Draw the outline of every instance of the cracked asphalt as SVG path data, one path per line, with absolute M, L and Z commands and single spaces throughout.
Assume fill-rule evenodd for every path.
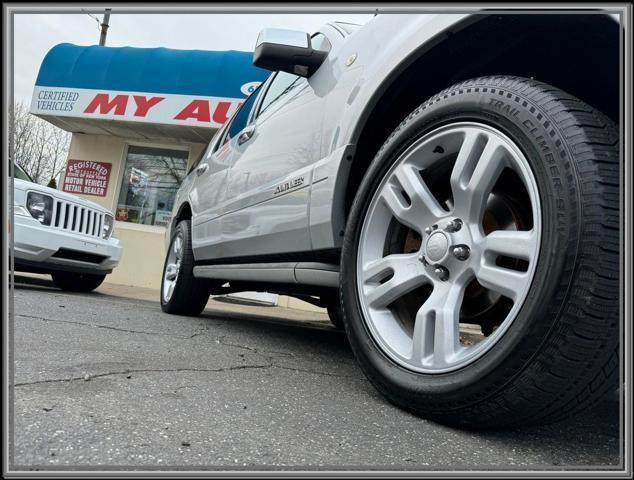
M 391 469 L 434 470 L 618 468 L 621 460 L 618 399 L 616 394 L 574 420 L 516 431 L 480 433 L 453 429 L 416 417 L 389 404 L 370 385 L 356 365 L 343 334 L 331 327 L 325 315 L 271 307 L 246 307 L 211 301 L 201 317 L 176 317 L 163 314 L 158 303 L 103 294 L 67 294 L 44 285 L 17 284 L 14 293 L 14 381 L 12 469 L 86 468 L 233 469 Z

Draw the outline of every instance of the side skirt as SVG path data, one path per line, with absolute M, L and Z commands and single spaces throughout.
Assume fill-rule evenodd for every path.
M 198 278 L 233 281 L 250 282 L 277 283 L 296 285 L 307 285 L 323 287 L 337 288 L 339 283 L 339 266 L 334 264 L 311 262 L 288 262 L 284 263 L 263 263 L 216 265 L 200 265 L 194 267 L 194 276 Z

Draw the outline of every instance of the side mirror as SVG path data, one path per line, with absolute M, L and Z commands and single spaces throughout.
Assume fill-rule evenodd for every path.
M 308 77 L 316 71 L 326 58 L 328 52 L 312 49 L 310 36 L 304 32 L 271 28 L 262 30 L 259 34 L 253 56 L 253 64 L 258 67 L 274 71 L 282 71 L 304 77 Z

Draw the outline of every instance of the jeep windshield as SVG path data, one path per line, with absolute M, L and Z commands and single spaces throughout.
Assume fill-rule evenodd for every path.
M 14 164 L 14 178 L 26 181 L 33 183 L 35 183 L 32 179 L 21 167 L 16 164 Z

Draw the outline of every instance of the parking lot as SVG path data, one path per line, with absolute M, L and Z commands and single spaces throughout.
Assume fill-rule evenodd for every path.
M 13 469 L 64 466 L 171 468 L 302 468 L 441 469 L 549 469 L 618 466 L 620 461 L 619 406 L 616 394 L 583 415 L 566 422 L 516 431 L 487 433 L 457 430 L 415 417 L 387 403 L 366 380 L 354 360 L 343 333 L 332 328 L 325 315 L 275 307 L 251 307 L 212 300 L 201 317 L 176 317 L 163 314 L 157 301 L 114 295 L 102 286 L 95 294 L 67 294 L 44 283 L 18 278 L 14 294 L 14 376 Z

